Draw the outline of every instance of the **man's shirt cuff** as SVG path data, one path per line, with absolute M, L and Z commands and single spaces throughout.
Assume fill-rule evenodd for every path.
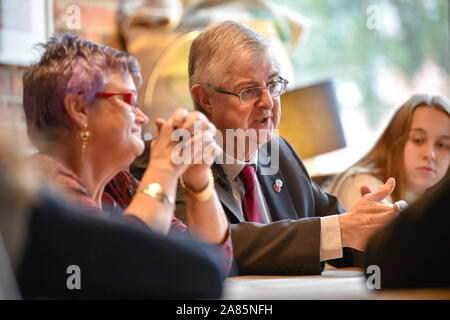
M 343 257 L 340 228 L 339 217 L 338 215 L 334 215 L 330 216 L 322 217 L 320 219 L 321 224 L 320 241 L 320 261 L 322 261 L 339 258 Z

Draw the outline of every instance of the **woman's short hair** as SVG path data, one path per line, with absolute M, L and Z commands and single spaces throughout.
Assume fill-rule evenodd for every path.
M 27 126 L 28 136 L 39 150 L 41 143 L 60 137 L 62 128 L 71 128 L 72 124 L 64 106 L 64 99 L 67 95 L 71 94 L 77 97 L 84 103 L 90 104 L 94 102 L 96 92 L 101 91 L 111 71 L 126 72 L 130 73 L 137 87 L 141 84 L 140 68 L 136 59 L 129 54 L 91 41 L 82 39 L 78 36 L 67 33 L 68 34 L 56 34 L 46 43 L 37 44 L 43 52 L 38 62 L 30 66 L 24 74 L 23 79 L 23 103 Z
M 270 45 L 267 39 L 246 25 L 232 21 L 225 21 L 211 27 L 204 31 L 193 41 L 190 49 L 188 70 L 189 76 L 189 86 L 190 90 L 195 84 L 212 84 L 219 87 L 225 79 L 217 77 L 223 77 L 224 71 L 230 64 L 234 62 L 234 58 L 243 52 L 247 52 L 257 59 L 265 55 Z M 198 104 L 194 99 L 194 105 L 197 110 L 202 110 Z
M 336 187 L 349 176 L 363 172 L 372 174 L 384 182 L 390 177 L 396 178 L 396 187 L 392 195 L 394 201 L 400 200 L 404 198 L 405 181 L 404 172 L 404 164 L 403 160 L 404 154 L 404 148 L 408 138 L 412 122 L 413 113 L 416 108 L 424 106 L 438 109 L 450 117 L 450 100 L 444 96 L 435 96 L 423 94 L 415 94 L 410 97 L 394 114 L 386 128 L 370 151 L 353 165 L 335 178 L 330 187 L 330 192 L 337 192 Z M 448 177 L 450 172 L 446 172 Z

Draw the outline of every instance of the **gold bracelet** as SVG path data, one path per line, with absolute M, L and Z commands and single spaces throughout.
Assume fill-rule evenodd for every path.
M 214 179 L 213 174 L 211 169 L 210 168 L 208 169 L 209 173 L 209 180 L 208 184 L 202 191 L 198 192 L 195 191 L 191 188 L 186 185 L 182 177 L 180 177 L 180 183 L 183 188 L 188 196 L 195 201 L 200 202 L 204 202 L 210 199 L 213 193 L 214 189 Z

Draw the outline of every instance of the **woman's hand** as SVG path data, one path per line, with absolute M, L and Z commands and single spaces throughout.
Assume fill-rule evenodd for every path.
M 168 173 L 177 179 L 186 170 L 187 166 L 183 163 L 178 163 L 173 161 L 174 157 L 174 149 L 179 143 L 178 141 L 173 139 L 174 132 L 178 129 L 179 125 L 183 123 L 189 114 L 187 110 L 179 108 L 174 113 L 167 121 L 157 118 L 156 123 L 158 130 L 158 135 L 152 142 L 151 149 L 151 153 L 148 166 Z
M 188 111 L 180 108 L 166 121 L 157 119 L 158 136 L 152 143 L 150 159 L 146 171 L 141 180 L 141 190 L 153 183 L 158 183 L 167 197 L 175 198 L 178 179 L 191 165 L 195 167 L 188 176 L 193 188 L 202 187 L 208 185 L 208 176 L 203 174 L 212 163 L 217 152 L 214 138 L 215 128 L 202 113 L 194 112 L 188 113 Z M 152 228 L 167 234 L 170 227 L 174 208 L 166 201 L 160 201 L 138 191 L 126 211 L 137 216 L 148 224 Z M 207 150 L 212 150 L 208 155 Z M 202 156 L 205 150 L 205 157 Z
M 206 186 L 208 182 L 208 169 L 214 161 L 215 157 L 221 153 L 222 151 L 215 141 L 216 127 L 201 113 L 196 111 L 188 113 L 185 109 L 177 109 L 173 115 L 169 120 L 165 121 L 161 119 L 157 119 L 156 123 L 159 130 L 158 137 L 153 141 L 150 161 L 149 166 L 157 166 L 163 168 L 169 168 L 177 178 L 182 175 L 186 183 L 194 190 L 200 190 Z
M 218 145 L 215 140 L 216 128 L 202 113 L 195 112 L 189 120 L 185 122 L 186 128 L 194 128 L 194 133 L 192 137 L 191 150 L 192 161 L 183 175 L 183 179 L 186 185 L 195 191 L 201 191 L 209 184 L 209 174 L 208 169 L 213 164 L 215 157 L 222 153 L 222 149 Z
M 173 115 L 166 121 L 158 119 L 156 123 L 159 131 L 158 137 L 152 143 L 149 165 L 140 184 L 146 185 L 152 182 L 159 182 L 167 194 L 175 198 L 178 179 L 182 174 L 185 185 L 196 193 L 205 189 L 210 181 L 209 168 L 212 164 L 216 156 L 221 154 L 222 150 L 215 141 L 216 127 L 201 113 L 196 111 L 188 113 L 185 109 L 177 109 Z M 210 198 L 205 201 L 196 201 L 188 196 L 186 202 L 186 209 L 187 223 L 192 233 L 204 241 L 215 243 L 222 243 L 227 236 L 228 224 L 221 204 L 215 192 L 213 192 Z M 154 207 L 159 209 L 144 217 L 149 224 L 164 232 L 168 231 L 170 227 L 170 219 L 172 215 L 165 214 L 167 209 L 153 200 Z M 138 210 L 148 208 L 148 204 Z M 143 199 L 149 201 L 153 199 Z
M 189 165 L 183 175 L 184 186 L 195 192 L 201 192 L 207 188 L 209 183 L 215 184 L 210 179 L 210 174 L 209 169 L 214 161 L 215 157 L 221 154 L 222 150 L 217 144 L 215 139 L 216 129 L 214 125 L 208 120 L 206 116 L 198 112 L 191 112 L 180 128 L 187 130 L 183 134 L 191 139 L 186 139 L 184 143 L 191 148 L 184 149 L 185 154 L 190 156 Z M 192 198 L 187 193 L 186 200 L 186 212 L 187 224 L 192 234 L 209 243 L 222 244 L 227 237 L 228 233 L 228 222 L 221 204 L 214 190 L 209 198 L 205 201 Z

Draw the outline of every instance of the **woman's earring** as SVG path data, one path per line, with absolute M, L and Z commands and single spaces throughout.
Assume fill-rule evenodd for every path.
M 87 126 L 87 124 L 84 124 L 83 128 L 80 132 L 79 134 L 79 138 L 82 144 L 82 148 L 83 150 L 85 149 L 87 144 L 90 139 L 90 132 Z

